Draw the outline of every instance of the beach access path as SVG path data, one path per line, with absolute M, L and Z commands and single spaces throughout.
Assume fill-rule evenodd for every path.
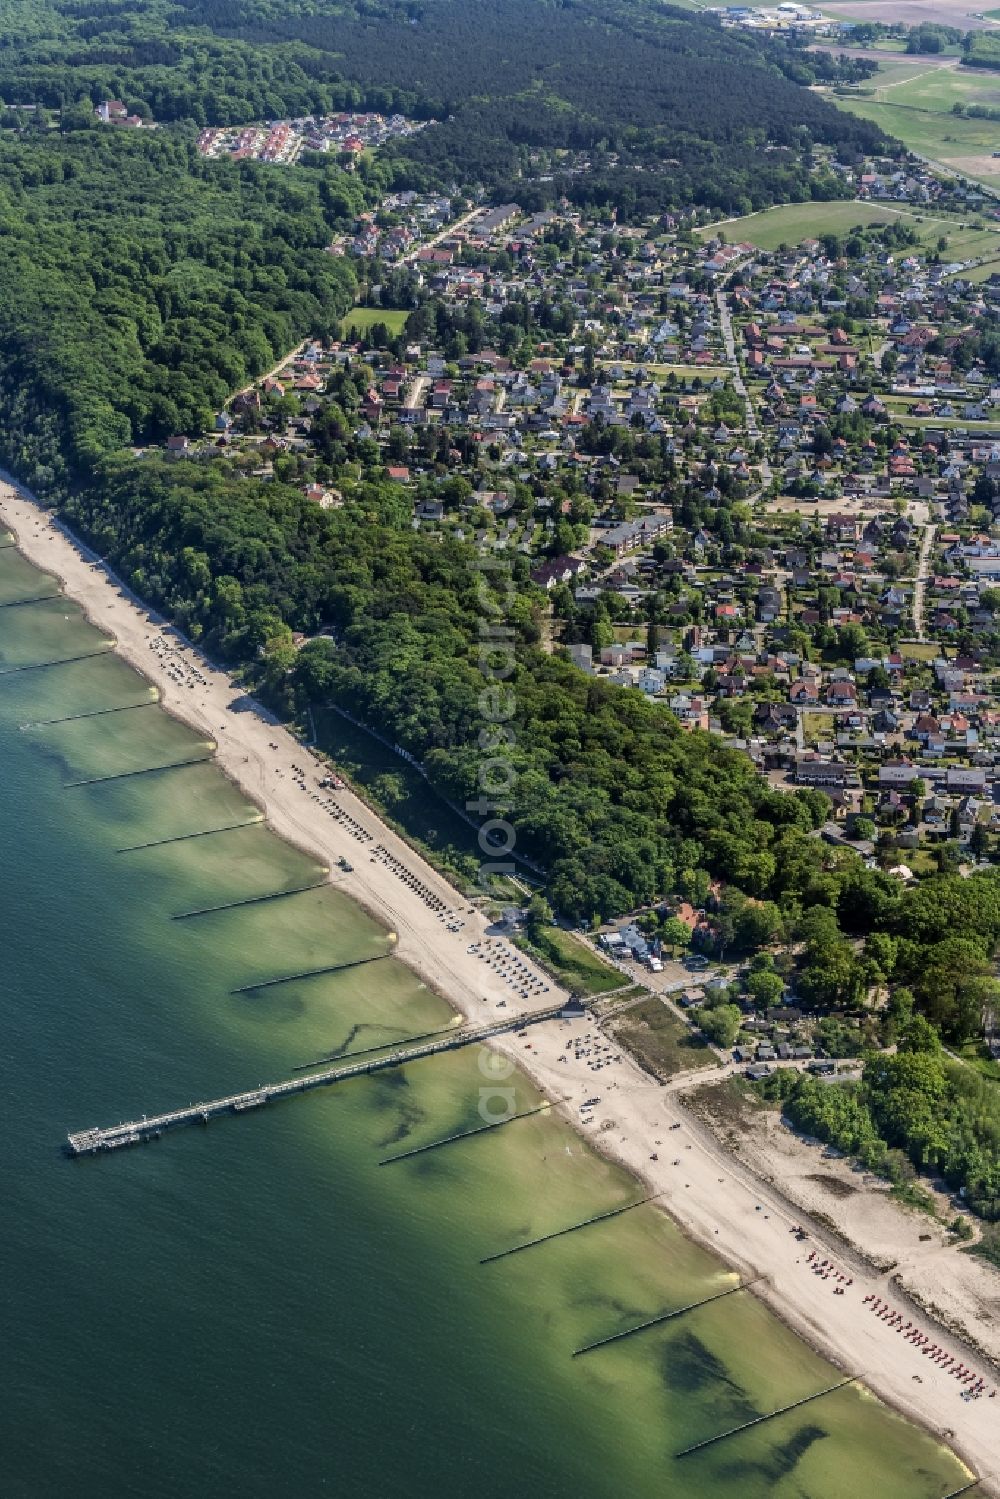
M 877 1294 L 903 1309 L 907 1304 L 878 1272 L 854 1265 L 838 1241 L 735 1160 L 686 1110 L 681 1079 L 663 1088 L 612 1044 L 613 1061 L 596 1071 L 581 1038 L 598 1030 L 590 1015 L 532 1026 L 527 1037 L 499 1036 L 489 1046 L 515 1060 L 592 1144 L 639 1177 L 686 1232 L 719 1254 L 746 1278 L 765 1276 L 752 1290 L 811 1345 L 952 1447 L 984 1480 L 980 1491 L 1000 1495 L 1000 1400 L 963 1401 L 957 1382 L 871 1313 L 864 1297 Z M 247 698 L 226 674 L 213 669 L 131 597 L 103 566 L 72 541 L 49 513 L 9 482 L 0 482 L 0 516 L 31 563 L 54 574 L 93 622 L 114 637 L 119 653 L 159 688 L 165 708 L 217 743 L 220 767 L 262 807 L 273 830 L 331 867 L 331 882 L 357 900 L 398 937 L 398 956 L 460 1012 L 478 1023 L 497 1015 L 501 1000 L 512 1014 L 550 1004 L 560 997 L 557 985 L 527 964 L 547 992 L 523 1000 L 499 971 L 471 949 L 488 937 L 487 920 L 349 790 L 335 793 L 336 800 L 363 830 L 465 923 L 453 933 L 410 885 L 326 813 L 298 786 L 294 766 L 304 767 L 310 784 L 326 769 L 304 746 Z M 790 1230 L 800 1222 L 810 1232 L 809 1246 L 843 1267 L 854 1283 L 840 1296 L 805 1264 L 808 1251 Z M 954 1349 L 993 1387 L 997 1374 L 940 1330 L 935 1340 Z M 192 687 L 177 679 L 178 660 L 205 679 Z M 915 1308 L 905 1313 L 933 1332 L 934 1322 Z M 355 867 L 351 874 L 336 868 L 342 855 Z M 693 1081 L 704 1084 L 713 1075 L 702 1070 Z M 933 1279 L 925 1299 L 935 1300 Z M 516 1072 L 506 1082 L 516 1090 Z

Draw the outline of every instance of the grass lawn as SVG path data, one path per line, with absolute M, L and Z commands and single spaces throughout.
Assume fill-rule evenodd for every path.
M 975 1040 L 966 1043 L 958 1049 L 957 1053 L 965 1063 L 973 1067 L 985 1077 L 992 1081 L 1000 1083 L 1000 1063 L 990 1056 L 983 1042 Z
M 393 335 L 402 332 L 409 315 L 409 311 L 368 307 L 354 307 L 343 319 L 341 325 L 342 337 L 348 337 L 353 332 L 357 335 L 362 335 L 368 332 L 373 325 L 381 323 L 385 325 Z
M 683 1071 L 715 1065 L 717 1059 L 705 1041 L 693 1035 L 659 998 L 651 998 L 627 1011 L 614 1026 L 614 1034 L 619 1043 L 633 1054 L 644 1070 L 663 1080 Z
M 836 720 L 833 715 L 805 711 L 802 715 L 803 729 L 803 735 L 807 744 L 832 738 L 836 732 Z
M 903 643 L 898 647 L 903 659 L 928 662 L 935 660 L 942 653 L 940 647 L 935 644 L 928 642 L 913 641 Z
M 995 105 L 1000 104 L 1000 80 L 988 70 L 978 69 L 941 68 L 933 70 L 917 67 L 909 80 L 897 66 L 893 71 L 893 87 L 885 90 L 883 69 L 867 86 L 874 88 L 876 101 L 911 106 L 923 110 L 949 113 L 955 103 Z
M 915 850 L 900 850 L 898 854 L 899 862 L 904 863 L 917 875 L 933 874 L 937 872 L 938 866 L 936 856 L 928 849 L 917 849 Z
M 518 945 L 539 957 L 565 988 L 582 995 L 597 995 L 623 988 L 628 981 L 620 972 L 602 959 L 594 949 L 571 932 L 557 927 L 546 927 L 533 942 L 526 937 L 518 938 Z

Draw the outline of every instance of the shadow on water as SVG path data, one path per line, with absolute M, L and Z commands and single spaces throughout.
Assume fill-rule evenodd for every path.
M 732 1459 L 722 1461 L 716 1468 L 717 1479 L 735 1486 L 741 1483 L 749 1484 L 766 1492 L 775 1490 L 787 1479 L 792 1476 L 816 1443 L 828 1439 L 827 1431 L 812 1421 L 794 1431 L 786 1440 L 776 1440 L 770 1451 L 764 1457 L 747 1459 L 738 1456 L 738 1447 L 734 1447 Z
M 714 1399 L 724 1401 L 732 1425 L 764 1413 L 755 1407 L 746 1392 L 735 1380 L 725 1362 L 715 1354 L 690 1327 L 673 1334 L 661 1354 L 661 1370 L 664 1383 L 671 1395 L 690 1395 L 712 1390 Z

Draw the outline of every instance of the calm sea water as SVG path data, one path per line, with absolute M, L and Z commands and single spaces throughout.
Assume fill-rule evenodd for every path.
M 426 1060 L 105 1158 L 70 1161 L 60 1151 L 66 1130 L 138 1115 L 262 1081 L 345 1044 L 360 1047 L 448 1022 L 448 1009 L 395 960 L 246 995 L 239 985 L 383 951 L 384 933 L 331 888 L 180 922 L 178 912 L 310 883 L 318 869 L 260 825 L 126 854 L 139 843 L 256 818 L 256 812 L 211 764 L 80 787 L 66 783 L 196 757 L 208 747 L 155 706 L 40 727 L 38 721 L 151 700 L 149 685 L 112 655 L 0 677 L 3 956 L 0 983 L 4 1148 L 0 1152 L 0 1282 L 5 1287 L 0 1492 L 8 1499 L 301 1495 L 604 1499 L 625 1495 L 763 1499 L 937 1499 L 960 1485 L 963 1472 L 948 1452 L 853 1388 L 677 1463 L 676 1449 L 833 1383 L 838 1375 L 744 1293 L 583 1359 L 570 1356 L 579 1345 L 727 1286 L 734 1278 L 651 1206 L 486 1267 L 481 1256 L 635 1199 L 640 1188 L 591 1152 L 564 1124 L 543 1114 L 493 1134 L 387 1167 L 381 1157 L 474 1124 L 481 1078 L 472 1051 Z M 0 610 L 0 670 L 99 650 L 102 636 L 60 599 Z M 0 605 L 49 592 L 51 585 L 12 551 L 0 552 Z M 516 1078 L 519 1109 L 538 1101 L 527 1079 Z

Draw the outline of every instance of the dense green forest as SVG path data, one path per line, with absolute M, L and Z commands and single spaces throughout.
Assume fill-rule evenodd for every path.
M 992 69 L 1000 69 L 1000 47 L 996 37 L 987 32 L 971 32 L 965 40 L 962 66 Z
M 175 461 L 145 444 L 204 429 L 225 399 L 309 335 L 330 336 L 356 291 L 353 268 L 325 248 L 390 186 L 482 187 L 533 208 L 560 194 L 627 215 L 700 204 L 730 211 L 842 191 L 816 164 L 819 144 L 850 160 L 883 143 L 876 130 L 800 88 L 837 65 L 789 46 L 723 32 L 712 19 L 635 0 L 373 0 L 340 6 L 307 0 L 16 0 L 5 8 L 0 77 L 0 457 L 118 567 L 131 587 L 224 659 L 288 716 L 325 702 L 346 706 L 419 761 L 444 797 L 475 809 L 483 791 L 483 624 L 511 629 L 510 716 L 486 732 L 504 745 L 517 793 L 493 799 L 515 829 L 518 851 L 544 869 L 553 906 L 586 922 L 676 893 L 712 912 L 715 950 L 724 957 L 782 943 L 781 972 L 807 1010 L 854 1013 L 861 1038 L 900 1041 L 900 1056 L 868 1064 L 862 1085 L 845 1092 L 798 1080 L 776 1082 L 795 1121 L 893 1175 L 902 1160 L 939 1169 L 988 1217 L 1000 1213 L 996 1109 L 974 1075 L 943 1058 L 934 1033 L 959 1043 L 980 1033 L 984 1008 L 997 1001 L 991 961 L 1000 933 L 1000 878 L 936 876 L 910 891 L 812 836 L 829 811 L 821 792 L 775 792 L 745 757 L 704 732 L 684 733 L 663 705 L 586 677 L 541 648 L 542 597 L 530 586 L 526 557 L 487 574 L 470 543 L 412 532 L 410 495 L 380 478 L 377 449 L 365 459 L 350 422 L 370 374 L 347 370 L 314 435 L 344 490 L 343 507 L 324 512 L 284 475 L 263 483 L 220 461 Z M 293 171 L 199 158 L 193 143 L 197 126 L 359 107 L 405 111 L 438 123 L 349 173 L 317 156 Z M 156 133 L 98 128 L 92 106 L 111 96 L 161 123 Z M 476 346 L 477 329 L 440 326 L 438 336 Z
M 868 1057 L 861 1082 L 833 1087 L 808 1075 L 782 1070 L 773 1075 L 762 1088 L 766 1095 L 781 1101 L 784 1113 L 798 1129 L 860 1159 L 865 1166 L 887 1177 L 905 1191 L 916 1170 L 938 1173 L 952 1190 L 962 1189 L 970 1209 L 989 1220 L 1000 1220 L 1000 1099 L 995 1085 L 970 1068 L 947 1058 L 933 1030 L 918 1018 L 903 1033 L 897 1054 Z
M 531 183 L 525 207 L 566 191 L 581 204 L 611 202 L 627 213 L 696 202 L 734 212 L 838 188 L 830 181 L 811 185 L 802 155 L 821 142 L 849 158 L 880 141 L 877 129 L 798 87 L 835 68 L 858 68 L 781 44 L 721 30 L 710 17 L 620 0 L 432 0 L 417 4 L 273 6 L 266 0 L 218 4 L 197 0 L 142 0 L 126 7 L 111 0 L 81 6 L 74 0 L 16 0 L 0 41 L 0 97 L 8 104 L 62 109 L 112 95 L 160 121 L 204 125 L 360 106 L 400 110 L 441 123 L 397 148 L 393 159 L 402 185 L 480 182 L 501 192 L 521 183 L 533 151 L 566 149 L 596 153 L 588 171 Z
M 56 483 L 87 476 L 102 455 L 136 442 L 204 428 L 232 390 L 267 368 L 307 333 L 330 333 L 352 300 L 354 276 L 347 262 L 324 253 L 335 225 L 348 222 L 366 202 L 366 181 L 335 169 L 284 175 L 199 159 L 193 146 L 156 133 L 86 131 L 40 140 L 17 138 L 0 142 L 0 229 L 5 267 L 0 283 L 0 421 L 7 460 L 31 484 L 48 493 Z
M 142 594 L 231 661 L 245 663 L 289 712 L 312 699 L 344 700 L 424 762 L 436 786 L 458 802 L 477 794 L 478 627 L 483 616 L 476 552 L 462 542 L 431 543 L 411 531 L 409 499 L 390 485 L 351 482 L 343 510 L 325 515 L 290 486 L 256 483 L 221 465 L 133 455 L 131 448 L 204 427 L 225 397 L 308 334 L 330 334 L 352 297 L 353 271 L 324 246 L 392 180 L 498 180 L 524 166 L 532 149 L 566 144 L 595 155 L 580 190 L 630 208 L 640 180 L 657 201 L 737 206 L 810 192 L 811 147 L 822 140 L 849 154 L 876 137 L 871 127 L 827 106 L 792 80 L 810 65 L 783 49 L 734 36 L 684 12 L 599 0 L 545 4 L 519 0 L 435 0 L 404 8 L 186 4 L 16 0 L 0 39 L 0 91 L 6 102 L 59 108 L 57 129 L 13 111 L 14 128 L 0 129 L 0 225 L 8 273 L 0 286 L 0 438 L 7 463 L 34 489 L 57 503 Z M 787 911 L 825 897 L 828 856 L 809 834 L 826 813 L 822 796 L 775 794 L 745 760 L 704 735 L 683 736 L 665 708 L 586 680 L 539 650 L 538 601 L 519 573 L 511 620 L 517 635 L 517 832 L 521 849 L 549 870 L 554 901 L 581 918 L 622 910 L 674 887 L 703 902 L 713 875 Z M 320 157 L 295 171 L 199 159 L 192 145 L 194 124 L 364 102 L 436 114 L 443 121 L 402 151 L 348 173 Z M 92 103 L 108 94 L 173 123 L 154 133 L 96 128 Z M 330 635 L 295 654 L 290 631 Z M 765 903 L 741 931 L 779 921 Z
M 468 544 L 413 535 L 409 498 L 393 485 L 361 484 L 342 509 L 324 513 L 290 486 L 238 479 L 216 464 L 175 463 L 153 456 L 141 464 L 111 463 L 104 482 L 75 496 L 68 513 L 101 550 L 118 559 L 133 587 L 233 660 L 249 661 L 270 696 L 288 710 L 313 702 L 339 701 L 377 726 L 426 764 L 434 785 L 459 802 L 479 796 L 482 673 L 477 655 L 482 607 L 476 554 Z M 550 869 L 552 897 L 561 909 L 581 917 L 621 910 L 679 884 L 694 897 L 707 891 L 708 869 L 727 876 L 757 895 L 805 886 L 823 867 L 823 847 L 806 835 L 827 814 L 826 798 L 813 792 L 791 796 L 772 791 L 746 758 L 705 735 L 685 735 L 667 709 L 612 687 L 593 683 L 538 648 L 537 601 L 519 590 L 509 616 L 519 638 L 516 691 L 517 846 Z M 290 630 L 313 632 L 322 627 L 327 636 L 294 651 Z

